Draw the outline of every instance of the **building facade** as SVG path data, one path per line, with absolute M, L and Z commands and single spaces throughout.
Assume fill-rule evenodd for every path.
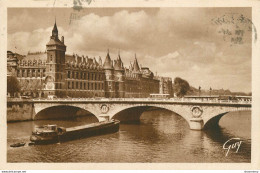
M 100 56 L 97 62 L 96 58 L 90 58 L 87 56 L 80 56 L 76 54 L 70 55 L 66 54 L 66 47 L 63 36 L 59 39 L 58 29 L 55 22 L 49 42 L 46 45 L 46 52 L 30 52 L 25 56 L 9 51 L 7 53 L 7 63 L 8 75 L 16 76 L 21 85 L 22 95 L 29 95 L 35 97 L 47 97 L 53 95 L 60 97 L 96 97 L 119 98 L 129 98 L 133 97 L 137 98 L 150 96 L 150 94 L 163 93 L 172 94 L 172 80 L 169 78 L 154 76 L 153 72 L 150 71 L 148 67 L 140 67 L 137 59 L 135 55 L 134 63 L 128 68 L 124 67 L 123 62 L 119 54 L 116 60 L 111 60 L 108 50 L 104 63 L 103 64 Z

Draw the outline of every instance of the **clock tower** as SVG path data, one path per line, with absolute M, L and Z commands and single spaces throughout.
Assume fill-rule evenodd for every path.
M 46 95 L 55 95 L 58 97 L 64 97 L 66 93 L 65 82 L 65 57 L 66 47 L 64 43 L 64 37 L 62 36 L 60 41 L 58 35 L 58 31 L 56 23 L 56 19 L 55 22 L 49 42 L 46 45 L 47 54 L 46 69 L 45 87 L 45 91 Z

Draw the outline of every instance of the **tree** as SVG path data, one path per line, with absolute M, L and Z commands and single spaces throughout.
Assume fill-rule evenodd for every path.
M 176 77 L 174 80 L 174 88 L 173 86 L 174 90 L 174 93 L 176 93 L 177 97 L 182 97 L 189 91 L 190 87 L 189 83 L 185 80 L 180 78 L 181 77 Z
M 11 96 L 14 96 L 14 93 L 19 92 L 21 91 L 21 87 L 19 82 L 15 76 L 8 76 L 7 79 L 7 92 L 10 93 Z

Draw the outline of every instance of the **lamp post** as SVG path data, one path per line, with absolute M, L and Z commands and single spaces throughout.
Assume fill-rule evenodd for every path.
M 201 87 L 199 85 L 199 96 L 200 98 Z

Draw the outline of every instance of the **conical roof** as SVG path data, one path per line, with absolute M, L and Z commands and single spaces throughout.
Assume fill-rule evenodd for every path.
M 118 57 L 117 61 L 116 61 L 114 66 L 115 70 L 124 70 L 123 64 L 121 58 L 119 54 Z
M 135 58 L 133 66 L 133 71 L 137 73 L 140 73 L 140 68 L 138 64 L 138 62 L 135 54 Z
M 49 41 L 46 45 L 48 46 L 53 45 L 58 45 L 65 46 L 64 43 L 59 40 L 58 35 L 58 31 L 56 23 L 56 19 L 55 22 L 52 32 L 52 36 L 51 36 Z
M 99 62 L 98 62 L 101 67 L 102 65 L 102 60 L 100 56 L 99 57 Z
M 54 23 L 53 31 L 59 32 L 58 31 L 56 23 L 56 19 L 55 21 L 55 25 Z
M 112 62 L 108 51 L 103 67 L 105 69 L 113 69 Z
M 55 22 L 52 32 L 52 36 L 57 37 L 58 37 L 58 31 L 56 23 L 56 19 L 55 18 Z

